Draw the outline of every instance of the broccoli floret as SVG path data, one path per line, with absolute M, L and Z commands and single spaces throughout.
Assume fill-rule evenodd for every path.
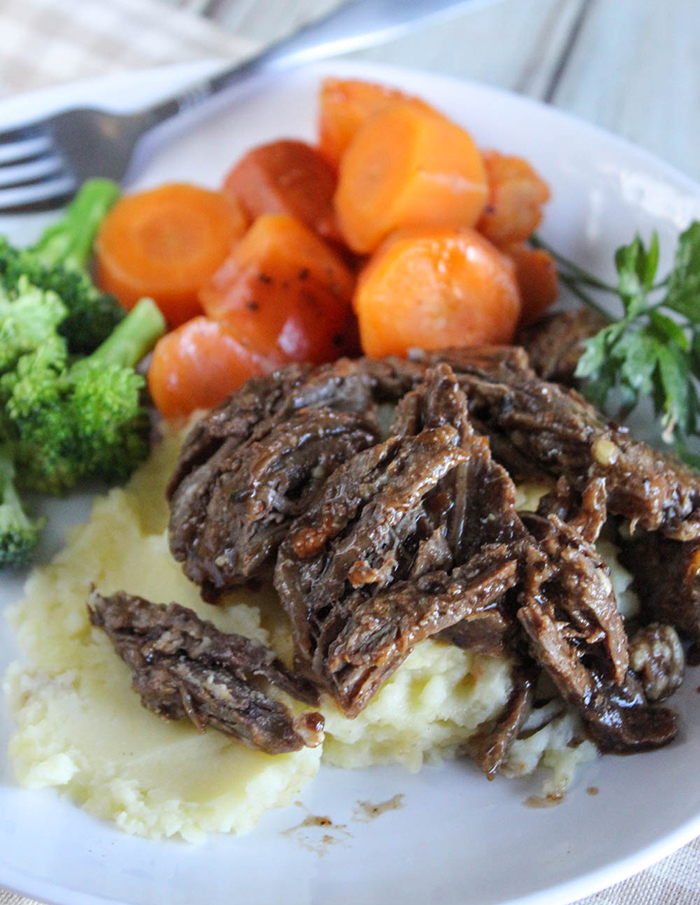
M 59 337 L 22 357 L 14 371 L 0 378 L 0 394 L 6 398 L 5 419 L 10 438 L 17 448 L 17 460 L 23 464 L 17 479 L 21 486 L 58 495 L 73 487 L 82 478 L 95 476 L 110 480 L 125 478 L 148 453 L 149 417 L 140 399 L 146 380 L 132 369 L 165 331 L 165 320 L 157 307 L 149 298 L 140 301 L 109 337 L 92 355 L 71 364 L 67 363 L 66 350 Z
M 13 430 L 8 418 L 7 404 L 22 361 L 32 356 L 40 350 L 53 358 L 60 355 L 64 368 L 67 358 L 67 350 L 65 340 L 57 334 L 57 326 L 64 320 L 66 308 L 55 293 L 45 293 L 29 285 L 25 276 L 19 282 L 19 297 L 9 301 L 0 288 L 0 442 L 12 438 Z
M 70 352 L 74 354 L 89 354 L 108 337 L 125 315 L 124 309 L 113 295 L 102 292 L 95 287 L 86 269 L 97 229 L 120 192 L 115 182 L 104 179 L 92 179 L 84 184 L 60 220 L 48 228 L 33 247 L 26 249 L 16 249 L 0 237 L 0 281 L 9 297 L 20 295 L 20 284 L 23 279 L 40 289 L 55 292 L 62 300 L 67 310 L 59 331 L 67 339 Z
M 0 448 L 0 568 L 26 565 L 39 539 L 39 534 L 46 519 L 30 519 L 26 513 L 14 485 L 15 471 L 11 456 L 6 448 Z
M 45 292 L 29 284 L 27 277 L 23 275 L 18 282 L 16 297 L 12 300 L 0 289 L 0 375 L 13 369 L 22 356 L 34 351 L 55 336 L 59 326 L 65 319 L 67 310 L 59 296 L 51 292 Z

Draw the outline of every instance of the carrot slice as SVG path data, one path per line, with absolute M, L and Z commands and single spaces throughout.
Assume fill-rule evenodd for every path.
M 557 300 L 559 292 L 558 274 L 556 264 L 550 253 L 543 249 L 534 249 L 521 244 L 508 245 L 504 250 L 515 263 L 516 277 L 520 291 L 522 303 L 521 323 L 526 326 L 538 320 L 545 310 Z
M 226 177 L 223 189 L 225 194 L 238 200 L 251 220 L 263 214 L 287 213 L 296 217 L 325 239 L 336 242 L 341 241 L 332 202 L 337 180 L 334 170 L 312 147 L 302 141 L 280 140 L 256 148 L 248 152 Z
M 373 256 L 359 279 L 355 302 L 364 353 L 374 356 L 393 354 L 405 355 L 412 347 L 435 348 L 510 342 L 516 329 L 521 307 L 513 262 L 473 229 L 437 228 L 429 231 L 404 230 L 389 237 Z
M 103 289 L 114 293 L 126 308 L 130 308 L 143 296 L 151 296 L 161 309 L 171 327 L 184 322 L 201 312 L 196 292 L 216 270 L 229 252 L 231 245 L 245 230 L 246 222 L 241 210 L 219 193 L 186 184 L 168 184 L 156 189 L 124 197 L 115 204 L 103 222 L 97 238 L 97 281 Z
M 217 404 L 249 378 L 273 370 L 275 366 L 261 359 L 244 346 L 231 326 L 198 316 L 161 338 L 155 347 L 148 373 L 148 384 L 152 399 L 161 414 L 166 418 L 186 416 L 197 409 L 208 409 Z
M 319 363 L 335 359 L 344 345 L 344 334 L 350 318 L 354 277 L 340 257 L 314 233 L 289 214 L 270 214 L 259 217 L 200 294 L 201 302 L 208 316 L 232 323 L 249 348 L 280 363 L 293 360 Z
M 319 152 L 337 169 L 343 154 L 359 129 L 369 116 L 398 101 L 408 101 L 427 110 L 433 109 L 422 101 L 397 89 L 361 80 L 330 78 L 323 79 L 319 96 L 318 134 L 319 140 Z
M 503 155 L 495 151 L 484 151 L 483 157 L 488 183 L 488 197 L 486 206 L 476 226 L 489 240 L 500 247 L 526 240 L 538 226 L 542 218 L 542 207 L 550 198 L 549 188 L 527 161 L 517 157 Z
M 389 232 L 404 227 L 473 226 L 481 213 L 486 197 L 486 179 L 480 153 L 468 133 L 436 112 L 421 109 L 408 102 L 397 102 L 369 117 L 359 130 L 342 158 L 335 204 L 342 232 L 350 248 L 357 252 L 372 252 Z

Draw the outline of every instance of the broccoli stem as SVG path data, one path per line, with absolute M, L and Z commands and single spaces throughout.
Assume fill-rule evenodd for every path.
M 106 365 L 118 365 L 124 367 L 134 367 L 153 348 L 157 341 L 166 332 L 166 321 L 156 304 L 150 298 L 142 298 L 115 328 L 111 334 L 90 357 L 90 361 L 99 361 Z
M 40 533 L 45 523 L 45 519 L 30 519 L 25 512 L 24 507 L 15 487 L 15 469 L 12 456 L 7 446 L 1 446 L 0 451 L 0 568 L 9 567 L 20 567 L 26 565 L 38 542 Z
M 62 265 L 70 269 L 84 269 L 89 259 L 96 233 L 105 216 L 117 199 L 120 193 L 117 183 L 108 179 L 96 178 L 85 181 L 60 220 L 47 228 L 32 250 L 42 265 L 48 268 Z

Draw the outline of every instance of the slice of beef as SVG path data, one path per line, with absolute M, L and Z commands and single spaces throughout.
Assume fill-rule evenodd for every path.
M 604 478 L 598 477 L 592 479 L 581 494 L 576 493 L 564 478 L 559 479 L 555 488 L 541 498 L 536 513 L 546 516 L 552 514 L 578 531 L 588 543 L 594 543 L 599 537 L 607 518 L 606 483 Z
M 460 446 L 468 453 L 468 461 L 455 470 L 441 486 L 453 501 L 447 538 L 454 562 L 461 565 L 486 544 L 508 542 L 525 536 L 526 532 L 516 511 L 516 488 L 508 472 L 493 460 L 487 438 L 478 434 L 471 425 L 466 398 L 458 384 L 455 374 L 447 364 L 441 363 L 426 371 L 424 383 L 403 398 L 396 410 L 394 429 L 397 434 L 416 435 L 421 431 L 446 426 L 457 428 Z
M 275 415 L 287 405 L 290 393 L 304 383 L 313 370 L 310 365 L 292 364 L 268 376 L 252 378 L 223 402 L 197 421 L 190 431 L 184 443 L 175 469 L 170 479 L 167 491 L 168 499 L 173 496 L 183 479 L 194 470 L 208 461 L 224 442 L 237 440 L 241 443 L 247 441 L 262 424 L 264 431 L 270 417 Z
M 474 609 L 459 622 L 439 632 L 435 638 L 466 650 L 494 656 L 503 656 L 510 651 L 508 640 L 513 630 L 513 613 L 516 609 L 508 604 L 506 594 L 499 599 L 495 599 L 491 605 L 482 605 Z
M 700 540 L 682 542 L 668 539 L 657 533 L 642 532 L 621 543 L 620 561 L 634 575 L 633 588 L 640 599 L 644 621 L 667 623 L 674 626 L 692 641 L 700 643 Z
M 236 634 L 224 634 L 207 621 L 202 620 L 191 610 L 174 603 L 168 605 L 154 604 L 142 598 L 121 591 L 106 598 L 93 589 L 89 599 L 89 610 L 92 623 L 105 631 L 119 655 L 132 671 L 134 688 L 146 708 L 167 719 L 190 719 L 201 732 L 208 726 L 238 738 L 247 745 L 274 754 L 300 750 L 303 746 L 314 747 L 323 741 L 323 718 L 320 713 L 306 713 L 294 716 L 286 705 L 270 696 L 265 686 L 269 684 L 311 705 L 318 705 L 318 694 L 311 684 L 290 672 L 273 652 L 260 643 Z
M 452 562 L 459 563 L 478 553 L 480 544 L 507 542 L 524 537 L 525 531 L 516 512 L 516 491 L 512 480 L 502 467 L 493 461 L 487 440 L 475 432 L 470 423 L 465 397 L 448 365 L 439 364 L 426 373 L 424 383 L 415 390 L 406 394 L 397 407 L 393 426 L 396 433 L 411 435 L 430 428 L 451 425 L 459 430 L 461 444 L 470 451 L 469 463 L 459 466 L 443 484 L 444 491 L 451 494 L 455 502 L 447 544 Z M 490 605 L 473 607 L 465 619 L 441 632 L 439 638 L 463 648 L 490 654 L 503 654 L 506 649 L 505 637 L 512 625 L 512 607 L 506 607 L 503 600 L 494 597 Z M 514 549 L 504 556 L 504 562 L 514 562 L 519 552 Z
M 170 545 L 174 557 L 183 563 L 184 573 L 201 587 L 204 599 L 215 603 L 227 589 L 256 577 L 276 551 L 292 520 L 305 511 L 325 479 L 339 464 L 359 450 L 369 447 L 377 440 L 376 429 L 360 415 L 321 408 L 301 408 L 284 420 L 271 426 L 266 435 L 240 443 L 238 437 L 225 441 L 209 460 L 184 478 L 171 500 Z
M 586 307 L 581 307 L 574 311 L 560 312 L 543 317 L 534 324 L 519 331 L 515 339 L 515 344 L 523 347 L 528 354 L 530 365 L 541 378 L 567 385 L 572 384 L 577 364 L 583 353 L 585 341 L 595 335 L 609 323 L 603 316 Z
M 466 750 L 489 779 L 493 779 L 506 759 L 513 743 L 518 737 L 532 710 L 537 674 L 537 670 L 528 662 L 515 665 L 513 672 L 513 687 L 502 713 L 493 726 L 485 732 L 480 732 L 467 742 Z
M 654 749 L 670 742 L 676 735 L 675 718 L 671 711 L 648 706 L 639 682 L 630 670 L 626 633 L 618 611 L 608 570 L 591 545 L 573 528 L 560 521 L 555 514 L 545 519 L 539 516 L 525 518 L 526 523 L 538 540 L 538 546 L 529 550 L 520 607 L 516 615 L 527 636 L 533 658 L 544 669 L 563 697 L 579 711 L 590 733 L 602 751 L 629 753 Z
M 541 380 L 528 365 L 526 353 L 516 348 L 497 348 L 444 350 L 436 353 L 418 353 L 418 358 L 428 364 L 438 359 L 448 361 L 468 398 L 470 414 L 490 432 L 495 430 L 502 442 L 501 453 L 508 468 L 506 439 L 516 453 L 516 458 L 529 458 L 556 477 L 563 476 L 576 491 L 582 492 L 593 478 L 605 478 L 608 512 L 628 518 L 633 530 L 637 527 L 679 540 L 692 540 L 700 535 L 700 476 L 671 456 L 656 451 L 643 442 L 634 441 L 626 429 L 606 420 L 575 391 Z

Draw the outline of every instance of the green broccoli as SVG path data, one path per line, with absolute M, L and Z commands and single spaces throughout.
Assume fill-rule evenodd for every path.
M 16 249 L 0 236 L 0 284 L 10 298 L 21 295 L 20 283 L 23 278 L 41 290 L 56 292 L 66 306 L 66 313 L 59 332 L 67 339 L 69 351 L 74 354 L 90 354 L 108 336 L 126 314 L 114 295 L 103 293 L 95 287 L 86 269 L 98 227 L 119 194 L 118 186 L 113 181 L 105 179 L 93 179 L 85 182 L 59 221 L 49 227 L 33 247 L 26 249 Z
M 21 357 L 37 349 L 57 335 L 57 330 L 66 317 L 67 309 L 57 294 L 43 291 L 31 285 L 25 275 L 18 280 L 16 296 L 11 298 L 0 288 L 0 374 L 6 373 L 14 368 Z
M 146 380 L 132 369 L 165 331 L 165 321 L 157 306 L 149 299 L 142 299 L 90 357 L 70 362 L 65 344 L 59 336 L 45 342 L 20 358 L 15 368 L 0 377 L 0 398 L 5 400 L 4 431 L 16 450 L 16 461 L 21 464 L 17 482 L 25 488 L 56 494 L 64 493 L 84 477 L 98 477 L 108 480 L 119 480 L 129 475 L 149 451 L 149 416 L 141 398 Z
M 0 450 L 0 568 L 22 566 L 26 564 L 38 542 L 40 531 L 46 519 L 30 519 L 26 513 L 14 485 L 15 470 L 9 450 L 3 446 Z

